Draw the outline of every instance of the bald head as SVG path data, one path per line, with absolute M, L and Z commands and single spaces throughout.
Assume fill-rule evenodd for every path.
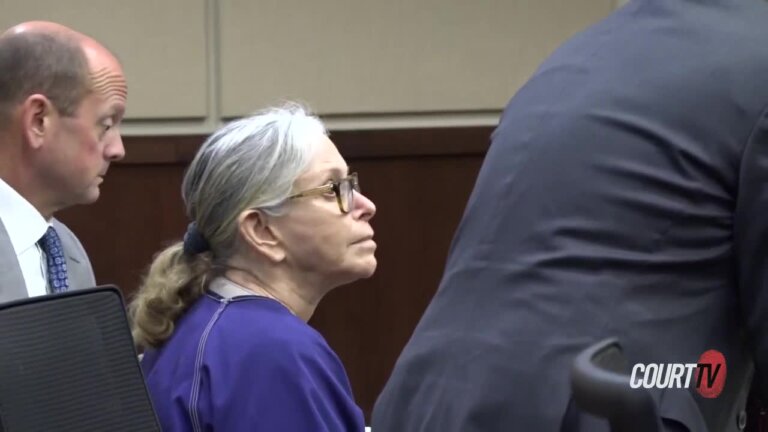
M 74 37 L 88 37 L 68 27 L 57 23 L 45 21 L 29 21 L 14 26 L 5 31 L 2 35 L 3 36 L 28 32 L 38 32 L 52 34 L 68 35 Z
M 89 64 L 90 71 L 97 71 L 104 68 L 111 68 L 122 73 L 122 69 L 119 63 L 112 53 L 97 41 L 88 36 L 63 25 L 57 23 L 45 21 L 31 21 L 22 23 L 8 29 L 3 35 L 18 35 L 28 33 L 39 33 L 51 35 L 55 37 L 61 37 L 68 38 L 77 43 L 83 50 Z
M 10 28 L 2 35 L 22 35 L 26 33 L 34 33 L 51 35 L 52 37 L 56 37 L 68 39 L 75 43 L 82 49 L 87 61 L 90 75 L 97 76 L 107 72 L 111 72 L 119 76 L 123 76 L 123 71 L 119 62 L 113 54 L 100 43 L 91 37 L 60 24 L 46 21 L 29 21 Z
M 124 104 L 127 94 L 127 89 L 122 67 L 113 54 L 93 38 L 60 24 L 46 21 L 30 21 L 13 26 L 0 35 L 0 70 L 4 71 L 4 76 L 0 76 L 0 126 L 13 106 L 31 94 L 38 93 L 45 95 L 65 115 L 71 115 L 83 97 L 92 92 L 102 93 L 107 97 Z

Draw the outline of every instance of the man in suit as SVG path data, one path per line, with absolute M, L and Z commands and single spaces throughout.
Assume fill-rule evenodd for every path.
M 100 186 L 111 162 L 123 158 L 124 151 L 119 128 L 125 109 L 127 90 L 123 71 L 118 61 L 107 49 L 91 38 L 59 24 L 36 21 L 17 25 L 0 35 L 0 302 L 49 293 L 95 286 L 94 275 L 86 253 L 72 232 L 53 217 L 56 212 L 73 205 L 92 203 L 98 198 Z
M 506 106 L 452 245 L 441 285 L 401 355 L 373 411 L 372 427 L 375 432 L 415 431 L 608 431 L 607 423 L 578 410 L 572 399 L 568 373 L 577 353 L 603 338 L 617 336 L 630 363 L 696 363 L 702 353 L 713 348 L 724 354 L 727 367 L 725 386 L 718 398 L 706 399 L 693 389 L 667 389 L 653 393 L 666 429 L 673 430 L 737 431 L 754 360 L 758 386 L 768 390 L 768 55 L 768 4 L 758 0 L 635 0 L 565 43 L 548 58 Z

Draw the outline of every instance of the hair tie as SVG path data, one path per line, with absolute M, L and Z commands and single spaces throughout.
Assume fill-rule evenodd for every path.
M 195 222 L 191 222 L 188 226 L 184 236 L 183 247 L 184 255 L 193 256 L 210 250 L 210 245 L 199 230 Z

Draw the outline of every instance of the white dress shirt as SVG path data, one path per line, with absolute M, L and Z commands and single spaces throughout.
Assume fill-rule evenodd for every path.
M 31 204 L 0 178 L 0 218 L 8 234 L 19 263 L 29 297 L 47 294 L 47 266 L 44 260 L 45 256 L 37 243 L 45 233 L 50 225 L 32 204 Z

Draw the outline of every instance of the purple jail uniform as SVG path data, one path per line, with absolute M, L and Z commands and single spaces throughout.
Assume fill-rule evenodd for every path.
M 282 431 L 313 432 L 364 431 L 364 420 L 361 410 L 354 402 L 349 382 L 341 362 L 320 334 L 274 299 L 253 295 L 238 295 L 228 298 L 213 292 L 209 292 L 194 303 L 177 322 L 173 335 L 161 348 L 147 351 L 142 361 L 148 389 L 164 432 L 185 431 Z M 222 277 L 212 283 L 212 289 L 224 287 L 231 290 L 234 284 Z

